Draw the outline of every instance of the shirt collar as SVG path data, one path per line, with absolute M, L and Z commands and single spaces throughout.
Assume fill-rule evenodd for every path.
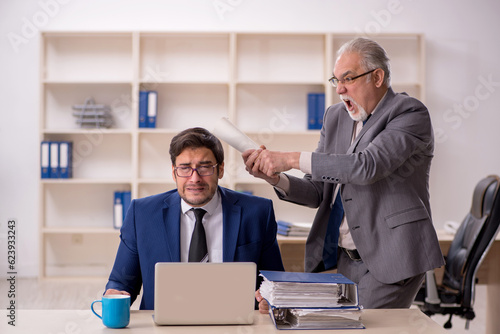
M 220 202 L 220 194 L 218 188 L 212 199 L 205 205 L 200 208 L 204 209 L 210 215 L 214 214 L 216 209 L 218 206 Z M 187 203 L 181 198 L 181 210 L 183 214 L 186 214 L 189 210 L 193 209 L 193 207 Z

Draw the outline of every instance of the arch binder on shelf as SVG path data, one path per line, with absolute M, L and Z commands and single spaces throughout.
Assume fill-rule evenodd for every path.
M 155 128 L 156 126 L 157 111 L 158 105 L 158 96 L 156 91 L 151 91 L 139 91 L 139 128 Z
M 131 202 L 131 191 L 114 191 L 114 203 L 113 226 L 116 230 L 121 228 L 127 212 Z
M 46 141 L 41 142 L 40 154 L 41 174 L 41 178 L 43 179 L 50 178 L 50 142 Z
M 40 160 L 41 168 L 41 179 L 56 178 L 73 178 L 72 152 L 73 144 L 71 141 L 42 141 L 41 144 Z

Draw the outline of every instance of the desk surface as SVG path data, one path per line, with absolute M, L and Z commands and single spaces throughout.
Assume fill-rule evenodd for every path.
M 8 326 L 5 315 L 1 317 L 0 333 L 38 333 L 42 334 L 55 333 L 120 333 L 115 329 L 109 329 L 103 326 L 101 320 L 92 314 L 90 310 L 16 310 L 16 327 Z M 392 310 L 363 310 L 362 321 L 367 328 L 363 330 L 337 330 L 333 332 L 340 334 L 344 333 L 349 334 L 359 333 L 370 334 L 399 334 L 424 333 L 428 334 L 439 333 L 447 333 L 442 327 L 416 309 L 394 309 Z M 251 333 L 256 334 L 279 333 L 285 333 L 288 331 L 276 330 L 268 314 L 260 314 L 255 310 L 254 325 L 216 326 L 155 326 L 152 317 L 152 311 L 132 311 L 130 324 L 123 333 L 131 334 L 144 333 L 197 334 L 195 333 L 212 334 Z M 315 330 L 305 331 L 301 330 L 299 334 L 319 334 L 328 331 Z

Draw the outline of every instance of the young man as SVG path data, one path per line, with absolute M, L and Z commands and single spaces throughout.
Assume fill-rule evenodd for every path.
M 132 303 L 139 293 L 142 285 L 143 291 L 140 309 L 154 309 L 154 267 L 157 262 L 186 262 L 190 261 L 229 262 L 253 262 L 257 264 L 257 270 L 284 270 L 276 238 L 277 227 L 271 200 L 261 198 L 240 193 L 218 186 L 218 180 L 222 178 L 224 173 L 224 153 L 220 141 L 204 128 L 191 128 L 181 132 L 173 138 L 169 148 L 172 162 L 172 176 L 176 183 L 177 189 L 160 194 L 132 201 L 121 231 L 121 240 L 114 265 L 107 284 L 105 294 L 130 294 Z M 192 259 L 196 250 L 201 245 L 205 246 L 199 258 Z M 204 231 L 205 238 L 195 237 L 194 229 Z M 194 209 L 204 209 L 202 217 L 196 219 Z
M 326 111 L 318 147 L 315 152 L 274 152 L 264 149 L 245 151 L 243 157 L 248 171 L 253 175 L 264 179 L 274 186 L 281 199 L 302 205 L 319 208 L 306 244 L 305 271 L 317 272 L 337 268 L 339 272 L 358 284 L 359 302 L 366 308 L 406 308 L 410 306 L 420 286 L 426 271 L 443 265 L 444 261 L 432 221 L 428 190 L 430 164 L 433 156 L 434 139 L 429 112 L 421 102 L 404 94 L 395 93 L 390 86 L 390 65 L 385 51 L 377 42 L 364 38 L 359 38 L 345 44 L 338 52 L 331 82 L 342 102 L 329 107 Z M 301 170 L 307 174 L 302 179 L 280 173 L 293 168 Z

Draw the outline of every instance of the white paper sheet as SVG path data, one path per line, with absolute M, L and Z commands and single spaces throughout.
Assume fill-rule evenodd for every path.
M 259 145 L 252 140 L 225 117 L 223 117 L 217 122 L 213 131 L 213 134 L 230 145 L 236 149 L 240 152 L 250 149 L 258 149 Z

